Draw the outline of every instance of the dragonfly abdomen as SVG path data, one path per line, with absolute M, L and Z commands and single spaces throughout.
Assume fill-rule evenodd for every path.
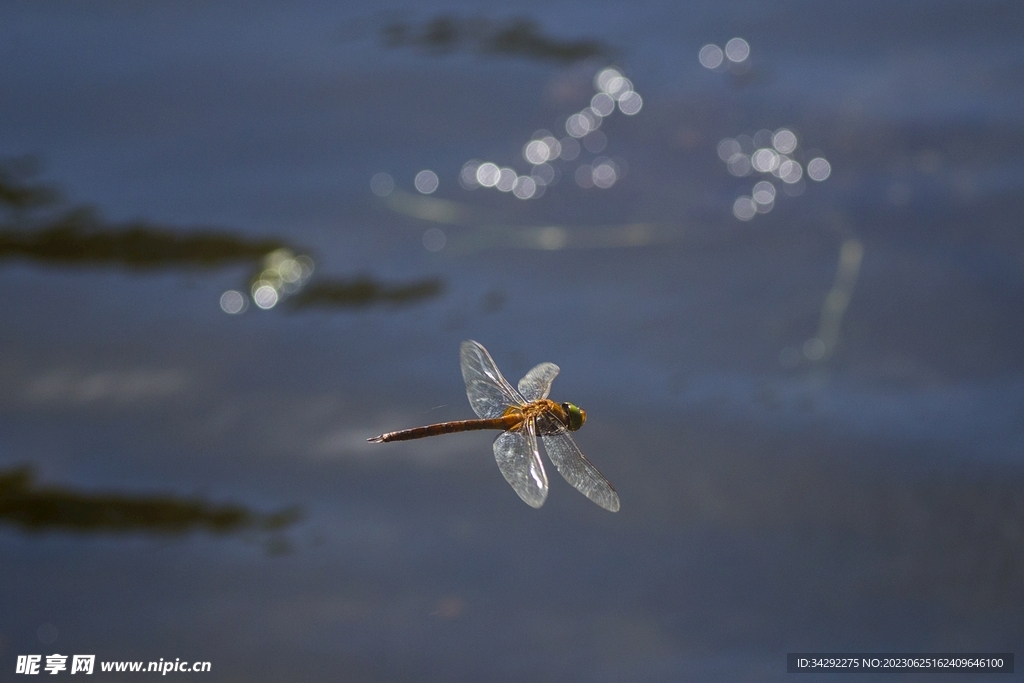
M 369 442 L 376 443 L 417 439 L 444 434 L 476 430 L 506 430 L 516 427 L 523 419 L 522 414 L 510 414 L 499 418 L 466 420 L 441 423 L 392 432 L 368 439 Z

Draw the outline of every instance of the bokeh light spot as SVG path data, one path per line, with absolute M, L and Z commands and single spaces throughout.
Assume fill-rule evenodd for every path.
M 459 178 L 459 182 L 462 187 L 467 190 L 476 189 L 480 184 L 477 178 L 477 172 L 481 162 L 475 159 L 472 159 L 464 164 L 460 172 Z
M 244 294 L 236 290 L 229 290 L 224 292 L 220 298 L 220 306 L 224 312 L 233 315 L 241 313 L 247 308 L 247 299 Z
M 551 158 L 551 151 L 543 140 L 532 140 L 524 147 L 523 154 L 524 158 L 531 164 L 536 165 L 546 162 Z
M 772 145 L 780 154 L 790 154 L 797 148 L 797 139 L 795 134 L 791 131 L 785 128 L 781 128 L 775 132 L 772 138 Z
M 816 337 L 812 337 L 803 343 L 803 350 L 804 356 L 810 360 L 814 361 L 822 359 L 825 353 L 825 345 L 823 341 Z
M 768 181 L 761 181 L 755 184 L 752 193 L 752 199 L 759 205 L 768 205 L 773 203 L 776 195 L 776 191 L 774 185 Z
M 731 138 L 724 138 L 718 143 L 717 152 L 720 159 L 724 162 L 728 162 L 734 155 L 738 154 L 742 151 L 739 143 L 735 140 Z
M 807 167 L 807 174 L 812 180 L 819 181 L 824 181 L 830 176 L 831 170 L 830 164 L 825 158 L 817 157 L 808 162 Z
M 414 183 L 415 188 L 422 194 L 430 194 L 437 190 L 439 186 L 439 179 L 436 173 L 430 170 L 422 170 L 415 176 Z
M 769 173 L 779 165 L 780 161 L 779 156 L 774 150 L 767 148 L 760 148 L 751 157 L 751 164 L 754 170 L 763 173 Z
M 497 183 L 500 176 L 500 170 L 498 166 L 490 162 L 484 162 L 477 168 L 476 175 L 477 182 L 482 186 L 487 187 L 494 187 Z
M 561 143 L 555 138 L 549 134 L 541 138 L 541 141 L 547 146 L 549 151 L 548 160 L 552 160 L 558 158 L 561 153 Z
M 730 174 L 737 177 L 743 177 L 749 174 L 751 169 L 751 163 L 750 159 L 746 154 L 738 153 L 732 156 L 727 163 L 727 167 Z
M 607 93 L 615 99 L 620 100 L 629 93 L 633 91 L 633 83 L 627 78 L 621 76 L 609 80 Z
M 562 138 L 560 142 L 560 158 L 567 161 L 575 160 L 579 155 L 581 150 L 579 142 L 572 137 Z
M 723 51 L 717 45 L 709 44 L 701 48 L 699 55 L 699 60 L 702 66 L 709 69 L 716 69 L 722 64 L 724 56 Z
M 614 185 L 618 177 L 618 170 L 613 162 L 609 160 L 598 160 L 592 167 L 592 181 L 594 185 L 602 189 L 607 189 Z
M 556 179 L 556 172 L 554 167 L 549 164 L 545 163 L 534 167 L 531 174 L 537 184 L 543 186 L 551 184 Z
M 528 199 L 534 196 L 537 190 L 537 183 L 531 176 L 518 176 L 515 182 L 512 190 L 514 195 L 520 199 Z
M 615 101 L 613 97 L 607 93 L 603 92 L 599 92 L 592 98 L 590 108 L 596 114 L 602 117 L 606 117 L 613 113 L 615 108 Z
M 260 308 L 266 310 L 274 307 L 279 302 L 279 295 L 277 289 L 270 284 L 264 283 L 257 283 L 253 292 L 253 302 Z
M 429 251 L 434 252 L 438 252 L 443 249 L 446 243 L 446 236 L 444 232 L 438 228 L 434 227 L 425 231 L 422 239 L 424 247 Z
M 609 93 L 609 84 L 613 79 L 622 77 L 621 72 L 613 67 L 609 67 L 600 71 L 595 77 L 594 82 L 596 88 L 606 93 Z
M 636 114 L 641 110 L 643 103 L 641 96 L 634 91 L 632 91 L 625 94 L 620 98 L 618 103 L 620 111 L 625 114 L 631 116 Z
M 785 183 L 790 184 L 798 183 L 803 175 L 803 171 L 799 163 L 790 159 L 783 161 L 778 170 L 779 176 Z
M 757 212 L 755 203 L 751 197 L 741 196 L 734 201 L 733 208 L 733 215 L 740 220 L 747 221 L 753 218 Z
M 589 119 L 581 113 L 577 113 L 568 117 L 565 125 L 567 133 L 574 138 L 580 138 L 585 136 L 591 129 L 591 123 Z
M 499 191 L 506 192 L 512 191 L 516 182 L 518 175 L 513 169 L 506 167 L 500 169 L 500 173 L 495 186 Z
M 742 38 L 737 37 L 730 40 L 726 43 L 724 52 L 727 59 L 734 63 L 739 63 L 744 61 L 750 56 L 750 47 L 748 42 Z
M 381 172 L 376 174 L 371 178 L 370 185 L 372 192 L 376 195 L 382 197 L 389 195 L 394 189 L 394 181 L 391 175 L 385 172 Z
M 591 132 L 583 138 L 583 145 L 590 153 L 599 153 L 603 151 L 607 144 L 607 136 L 602 132 L 598 130 Z

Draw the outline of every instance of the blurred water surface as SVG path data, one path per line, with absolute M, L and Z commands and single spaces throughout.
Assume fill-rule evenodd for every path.
M 0 667 L 14 667 L 17 654 L 96 654 L 98 660 L 210 660 L 213 680 L 781 680 L 791 651 L 1015 651 L 1024 628 L 1024 164 L 1024 12 L 1016 2 L 700 3 L 390 3 L 377 9 L 324 3 L 70 3 L 53 0 L 0 7 L 0 528 Z M 480 340 L 512 382 L 541 360 L 561 365 L 552 395 L 589 411 L 577 442 L 620 492 L 622 511 L 601 511 L 553 475 L 549 501 L 539 512 L 524 505 L 496 471 L 487 434 L 472 433 L 380 446 L 364 440 L 383 431 L 471 416 L 457 362 L 460 340 Z

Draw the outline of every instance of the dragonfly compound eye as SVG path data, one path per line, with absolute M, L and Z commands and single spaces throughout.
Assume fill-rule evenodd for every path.
M 576 431 L 583 425 L 586 419 L 586 412 L 575 405 L 567 402 L 561 406 L 566 413 L 568 418 L 568 422 L 567 426 L 570 431 Z

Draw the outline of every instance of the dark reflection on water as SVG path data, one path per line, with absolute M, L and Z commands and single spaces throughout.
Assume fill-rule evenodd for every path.
M 287 301 L 295 308 L 307 308 L 364 307 L 376 304 L 408 305 L 438 297 L 442 294 L 444 287 L 443 282 L 437 278 L 429 278 L 402 284 L 388 284 L 367 276 L 361 276 L 348 280 L 320 281 L 307 287 Z
M 202 500 L 163 495 L 131 495 L 112 493 L 86 493 L 62 487 L 37 485 L 30 465 L 0 471 L 0 523 L 12 525 L 33 533 L 52 531 L 90 533 L 178 535 L 200 530 L 218 534 L 234 533 L 246 530 L 279 531 L 295 523 L 302 516 L 299 508 L 293 507 L 270 513 L 259 513 L 237 504 L 215 505 Z
M 0 258 L 25 258 L 42 262 L 71 265 L 116 265 L 140 269 L 182 266 L 211 268 L 254 261 L 283 244 L 273 239 L 250 240 L 224 232 L 209 230 L 188 232 L 137 222 L 120 225 L 105 224 L 91 209 L 81 208 L 65 214 L 38 230 L 0 230 Z
M 0 223 L 0 258 L 21 258 L 55 264 L 116 265 L 139 269 L 175 266 L 188 266 L 209 268 L 254 261 L 285 244 L 275 239 L 248 239 L 219 230 L 206 229 L 184 233 L 179 229 L 138 221 L 120 224 L 106 222 L 95 207 L 84 205 L 64 208 L 60 193 L 54 188 L 32 181 L 35 162 L 29 159 L 0 163 L 0 211 L 7 213 L 7 220 Z
M 25 157 L 8 161 L 6 165 L 0 162 L 0 207 L 5 207 L 15 211 L 51 205 L 57 202 L 61 195 L 54 189 L 46 186 L 28 183 L 30 179 L 37 170 L 37 161 L 30 157 Z
M 51 264 L 71 265 L 120 266 L 138 270 L 177 267 L 219 268 L 240 263 L 265 262 L 249 280 L 249 291 L 267 283 L 275 290 L 274 301 L 287 299 L 293 308 L 361 308 L 377 304 L 392 305 L 410 305 L 439 296 L 445 287 L 439 278 L 429 278 L 402 283 L 385 283 L 365 274 L 348 280 L 322 280 L 306 286 L 307 273 L 296 282 L 270 281 L 280 275 L 267 269 L 277 261 L 296 262 L 294 250 L 283 241 L 274 238 L 252 239 L 220 230 L 208 229 L 187 231 L 140 221 L 113 224 L 104 221 L 95 207 L 84 205 L 60 210 L 61 196 L 54 188 L 30 182 L 35 163 L 29 159 L 0 164 L 0 211 L 6 211 L 8 219 L 0 224 L 0 259 L 24 259 Z M 300 256 L 307 264 L 312 273 L 312 258 Z
M 480 17 L 464 18 L 443 14 L 418 26 L 407 22 L 393 21 L 384 26 L 381 32 L 385 45 L 392 47 L 416 47 L 432 53 L 447 53 L 463 50 L 484 54 L 503 55 L 563 63 L 571 63 L 599 57 L 610 58 L 614 56 L 611 48 L 600 41 L 584 39 L 578 40 L 561 40 L 544 35 L 538 22 L 530 18 L 518 17 L 500 21 L 495 21 Z

